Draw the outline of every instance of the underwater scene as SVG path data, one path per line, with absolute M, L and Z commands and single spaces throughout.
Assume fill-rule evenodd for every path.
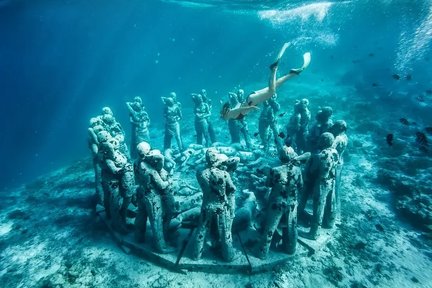
M 242 287 L 246 288 L 319 287 L 432 287 L 432 0 L 349 0 L 345 1 L 255 0 L 90 0 L 0 0 L 0 123 L 2 135 L 0 139 L 0 287 Z

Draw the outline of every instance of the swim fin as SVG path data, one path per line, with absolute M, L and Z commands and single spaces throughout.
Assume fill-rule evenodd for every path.
M 275 69 L 278 65 L 280 60 L 284 54 L 286 50 L 290 45 L 290 44 L 291 43 L 288 42 L 284 43 L 284 44 L 279 52 L 277 57 L 274 63 L 271 64 L 270 67 L 271 70 Z
M 299 75 L 302 71 L 308 67 L 311 61 L 311 56 L 310 52 L 305 52 L 303 56 L 303 60 L 304 62 L 301 68 L 297 68 L 293 69 L 290 70 L 290 73 Z

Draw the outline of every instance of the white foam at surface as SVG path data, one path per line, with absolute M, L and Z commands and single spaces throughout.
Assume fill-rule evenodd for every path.
M 322 2 L 320 3 L 316 3 L 310 4 L 295 8 L 284 10 L 276 10 L 276 9 L 260 11 L 258 13 L 260 18 L 262 19 L 271 21 L 274 24 L 284 24 L 291 21 L 296 20 L 306 21 L 312 18 L 316 19 L 317 21 L 322 22 L 328 13 L 329 9 L 334 4 L 331 2 Z

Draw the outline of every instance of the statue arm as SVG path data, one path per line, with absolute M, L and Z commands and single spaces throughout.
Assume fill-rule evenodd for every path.
M 122 169 L 116 166 L 114 161 L 110 159 L 108 159 L 105 161 L 107 166 L 110 170 L 112 173 L 117 174 L 122 170 Z
M 152 171 L 151 174 L 153 181 L 157 189 L 162 190 L 166 189 L 168 187 L 169 183 L 168 181 L 165 181 L 162 179 L 157 171 Z

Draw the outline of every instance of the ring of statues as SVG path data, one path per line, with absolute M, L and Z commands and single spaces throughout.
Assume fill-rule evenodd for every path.
M 260 146 L 252 145 L 245 116 L 227 120 L 228 130 L 231 140 L 229 145 L 217 142 L 215 130 L 210 120 L 212 104 L 204 89 L 199 93 L 193 93 L 196 142 L 185 147 L 181 135 L 182 107 L 173 91 L 168 97 L 163 97 L 165 126 L 164 146 L 162 151 L 151 147 L 150 120 L 140 96 L 125 104 L 129 112 L 132 130 L 129 148 L 126 142 L 124 130 L 109 107 L 104 107 L 101 114 L 90 120 L 88 143 L 92 153 L 95 176 L 95 194 L 98 200 L 98 211 L 121 247 L 132 250 L 155 262 L 176 270 L 186 269 L 212 272 L 257 271 L 270 268 L 286 261 L 296 255 L 307 254 L 314 250 L 314 244 L 328 240 L 335 223 L 340 217 L 340 187 L 343 162 L 343 153 L 347 145 L 346 124 L 344 120 L 332 121 L 332 107 L 321 107 L 317 112 L 312 126 L 308 99 L 296 100 L 292 114 L 282 133 L 277 129 L 280 106 L 275 95 L 263 103 L 258 122 Z M 244 91 L 229 92 L 229 106 L 233 107 L 243 102 Z M 172 137 L 177 144 L 172 147 Z

